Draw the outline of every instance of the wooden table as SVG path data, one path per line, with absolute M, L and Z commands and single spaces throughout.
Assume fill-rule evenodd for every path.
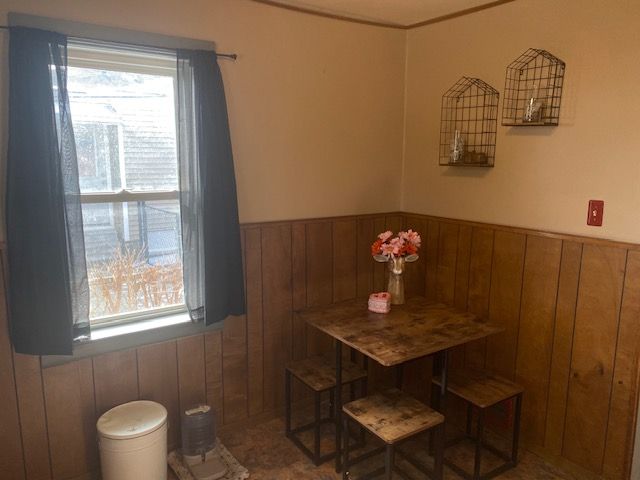
M 384 366 L 399 366 L 408 361 L 431 355 L 438 354 L 442 378 L 438 406 L 440 411 L 444 411 L 447 387 L 448 352 L 451 348 L 501 332 L 501 328 L 487 323 L 472 314 L 442 304 L 430 302 L 422 297 L 412 297 L 402 306 L 393 306 L 389 314 L 378 314 L 367 311 L 367 300 L 360 299 L 337 303 L 332 305 L 305 309 L 298 312 L 299 317 L 310 325 L 336 339 L 336 385 L 342 385 L 342 347 L 343 343 Z M 342 451 L 341 444 L 341 430 L 342 390 L 336 388 L 336 471 L 340 471 Z

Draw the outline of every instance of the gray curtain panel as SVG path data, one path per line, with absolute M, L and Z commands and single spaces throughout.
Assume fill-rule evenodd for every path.
M 9 275 L 8 286 L 11 337 L 16 352 L 31 354 L 72 354 L 73 339 L 89 334 L 89 289 L 86 269 L 77 161 L 67 90 L 67 41 L 65 36 L 41 30 L 13 27 L 10 36 L 10 84 L 9 143 L 6 200 L 6 214 Z
M 178 80 L 178 152 L 184 271 L 185 302 L 193 321 L 204 321 L 207 326 L 219 322 L 229 315 L 245 314 L 244 285 L 235 177 L 224 88 L 215 52 L 198 50 L 178 50 L 177 54 Z

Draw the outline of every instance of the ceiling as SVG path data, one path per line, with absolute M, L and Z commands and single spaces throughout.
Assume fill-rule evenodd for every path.
M 308 12 L 372 23 L 401 27 L 409 27 L 436 19 L 480 9 L 501 3 L 505 3 L 510 0 L 497 1 L 493 0 L 257 0 L 262 2 Z

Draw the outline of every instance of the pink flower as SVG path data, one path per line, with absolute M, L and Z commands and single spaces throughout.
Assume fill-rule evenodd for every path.
M 404 240 L 398 237 L 395 237 L 389 241 L 390 244 L 393 250 L 392 250 L 394 255 L 396 256 L 400 254 L 402 249 L 404 245 Z
M 416 232 L 410 229 L 406 232 L 401 232 L 405 235 L 404 236 L 405 239 L 416 247 L 420 247 L 421 243 L 421 239 L 420 235 Z
M 384 242 L 390 238 L 393 234 L 393 232 L 391 231 L 387 231 L 378 235 L 378 238 Z
M 410 229 L 407 231 L 400 231 L 395 237 L 392 231 L 387 231 L 379 234 L 371 249 L 373 256 L 381 255 L 389 259 L 416 254 L 421 244 L 421 238 L 418 233 Z
M 389 243 L 386 243 L 382 244 L 381 249 L 382 255 L 389 257 L 393 256 L 394 250 L 394 246 Z

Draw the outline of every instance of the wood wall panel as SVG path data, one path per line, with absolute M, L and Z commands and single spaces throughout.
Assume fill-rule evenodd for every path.
M 247 314 L 236 316 L 229 316 L 224 322 L 222 333 L 222 358 L 223 378 L 227 378 L 227 383 L 223 391 L 223 413 L 224 423 L 232 423 L 248 418 L 248 397 L 247 370 L 248 366 L 247 345 Z M 241 235 L 243 271 L 246 272 L 246 235 L 242 230 Z M 291 327 L 285 331 L 291 333 Z M 205 359 L 206 357 L 206 341 L 205 343 Z M 244 277 L 246 287 L 246 273 Z
M 549 388 L 549 376 L 553 345 L 555 312 L 562 247 L 562 241 L 540 237 L 528 236 L 524 269 L 520 310 L 519 332 L 517 342 L 516 381 L 525 387 L 527 394 L 523 401 L 525 405 L 522 421 L 524 434 L 530 443 L 543 446 L 546 426 L 547 403 Z
M 199 404 L 206 402 L 205 348 L 203 335 L 196 335 L 183 338 L 177 340 L 177 356 L 180 412 Z
M 333 233 L 332 222 L 325 221 L 307 224 L 306 229 L 306 274 L 307 296 L 307 306 L 314 306 L 332 303 L 333 297 Z M 332 347 L 331 339 L 322 332 L 310 329 L 307 336 L 308 346 L 307 346 L 309 354 L 316 354 L 328 351 Z
M 374 241 L 376 236 L 379 232 L 374 232 L 374 222 L 372 218 L 362 218 L 357 220 L 356 256 L 357 256 L 356 265 L 357 272 L 356 285 L 356 293 L 358 297 L 365 297 L 374 291 L 373 278 L 374 266 L 378 262 L 372 261 L 371 250 L 371 245 Z
M 635 409 L 638 404 L 638 374 L 637 367 L 639 358 L 640 340 L 640 252 L 630 251 L 627 258 L 626 271 L 620 316 L 613 382 L 608 420 L 603 467 L 603 472 L 606 478 L 623 478 L 630 476 L 634 429 L 630 429 L 628 419 L 633 418 Z
M 142 346 L 137 349 L 137 367 L 139 394 L 140 400 L 150 400 L 160 403 L 168 410 L 168 443 L 170 448 L 175 448 L 179 445 L 180 425 L 180 412 L 176 341 L 169 341 L 164 343 Z
M 205 347 L 205 362 L 206 394 L 207 402 L 215 411 L 218 424 L 223 423 L 227 417 L 224 415 L 224 408 L 223 389 L 224 391 L 223 376 L 222 341 L 222 332 L 218 331 L 214 331 L 204 335 Z
M 385 291 L 387 287 L 386 280 L 387 271 L 386 273 L 387 266 L 384 263 L 374 262 L 373 270 L 374 278 L 374 291 L 376 292 Z M 373 219 L 374 230 L 374 234 L 370 242 L 370 246 L 374 242 L 377 236 L 388 229 L 385 217 L 377 217 Z
M 547 412 L 545 438 L 545 448 L 554 455 L 560 456 L 562 452 L 566 411 L 566 403 L 571 362 L 571 356 L 575 324 L 575 313 L 582 255 L 582 244 L 564 241 L 562 247 L 561 259 L 555 315 L 555 323 L 549 379 L 549 391 L 547 403 Z
M 283 397 L 283 369 L 287 360 L 332 347 L 330 342 L 295 319 L 292 311 L 386 289 L 386 265 L 373 262 L 369 247 L 379 232 L 412 228 L 423 235 L 420 261 L 408 266 L 404 277 L 408 294 L 420 293 L 478 314 L 505 327 L 504 335 L 453 350 L 452 363 L 492 367 L 514 377 L 524 385 L 523 442 L 551 461 L 577 470 L 577 477 L 627 480 L 638 395 L 638 356 L 640 305 L 640 246 L 418 215 L 382 214 L 329 219 L 245 225 L 242 232 L 247 303 L 247 315 L 228 319 L 221 330 L 74 362 L 41 370 L 39 359 L 11 354 L 5 319 L 0 317 L 0 460 L 3 478 L 68 480 L 97 470 L 95 422 L 100 412 L 115 403 L 139 397 L 156 400 L 168 407 L 171 425 L 177 426 L 181 408 L 204 401 L 214 405 L 220 424 L 233 425 L 260 420 L 281 412 Z M 422 359 L 405 366 L 404 388 L 418 397 L 427 399 L 431 367 L 431 359 Z M 394 371 L 370 364 L 370 386 L 394 384 Z M 171 443 L 179 442 L 179 429 L 170 427 Z M 310 398 L 297 389 L 294 398 L 304 401 Z M 453 408 L 450 413 L 458 417 L 461 410 Z
M 438 249 L 437 265 L 436 288 L 436 301 L 450 305 L 454 304 L 456 280 L 456 273 L 458 249 L 458 243 L 459 225 L 448 223 L 441 223 L 439 228 Z
M 94 382 L 92 360 L 88 358 L 43 370 L 44 390 L 53 480 L 61 480 L 71 478 L 95 471 L 98 465 L 97 438 L 95 424 L 97 417 L 95 405 Z
M 306 233 L 304 224 L 296 224 L 292 226 L 292 307 L 294 311 L 306 307 L 307 298 L 306 275 Z M 292 359 L 299 359 L 305 358 L 307 354 L 307 329 L 305 324 L 296 316 L 294 316 L 292 327 Z
M 264 361 L 263 346 L 263 330 L 264 326 L 263 317 L 262 258 L 261 228 L 251 228 L 245 230 L 246 286 L 247 317 L 248 393 L 249 397 L 248 404 L 249 415 L 260 414 L 263 410 L 264 373 L 263 368 Z
M 518 338 L 521 291 L 526 239 L 524 235 L 516 233 L 495 231 L 491 275 L 490 297 L 489 304 L 489 320 L 493 323 L 502 327 L 504 331 L 487 339 L 486 367 L 513 380 L 515 372 Z
M 385 229 L 392 231 L 395 235 L 404 228 L 405 220 L 405 216 L 398 214 L 391 214 L 385 216 Z
M 0 282 L 0 472 L 18 480 L 25 479 L 25 470 L 19 417 L 12 351 L 9 335 L 4 284 L 4 275 L 2 275 L 2 282 Z M 0 266 L 0 274 L 4 273 L 4 261 Z
M 601 473 L 604 453 L 617 338 L 620 307 L 625 267 L 626 251 L 609 247 L 584 245 L 579 286 L 567 407 L 563 452 L 567 458 L 597 473 Z
M 456 263 L 454 293 L 454 298 L 453 303 L 455 307 L 467 311 L 470 263 L 472 228 L 467 225 L 459 225 L 457 246 Z M 461 368 L 465 365 L 466 349 L 464 345 L 453 349 L 449 357 L 453 368 Z
M 136 350 L 130 350 L 110 353 L 93 357 L 93 370 L 95 390 L 96 413 L 100 415 L 117 405 L 138 399 L 139 395 L 138 388 L 137 367 Z
M 307 306 L 316 306 L 331 303 L 333 298 L 333 227 L 331 222 L 320 222 L 308 224 L 306 230 L 306 252 L 307 294 Z
M 354 298 L 356 297 L 357 260 L 357 220 L 353 220 L 337 221 L 333 223 L 332 237 L 333 249 L 333 301 L 337 302 Z
M 306 268 L 306 226 L 302 223 L 292 224 L 292 308 L 294 312 L 306 307 L 307 301 Z M 292 317 L 292 333 L 291 340 L 292 348 L 291 357 L 295 360 L 307 357 L 308 341 L 308 330 L 307 326 L 295 313 Z M 293 398 L 295 402 L 304 401 L 311 398 L 310 393 L 304 386 L 297 382 L 293 382 Z
M 457 249 L 455 283 L 454 296 L 454 305 L 458 308 L 466 310 L 468 306 L 468 295 L 471 251 L 472 229 L 469 225 L 459 225 Z
M 485 319 L 488 317 L 490 286 L 491 288 L 491 273 L 494 239 L 494 231 L 487 228 L 473 228 L 471 235 L 471 243 L 468 288 L 467 310 Z M 469 343 L 465 347 L 465 360 L 467 365 L 476 368 L 484 368 L 486 359 L 486 339 Z
M 262 229 L 262 251 L 264 252 L 262 262 L 264 337 L 264 408 L 267 412 L 282 408 L 284 396 L 284 368 L 286 363 L 291 357 L 291 336 L 284 331 L 288 328 L 290 333 L 292 313 L 292 263 L 291 226 L 287 225 L 266 227 Z M 329 228 L 329 246 L 331 236 Z M 329 262 L 329 273 L 332 266 Z M 316 284 L 317 288 L 323 287 Z M 327 301 L 331 301 L 330 295 Z
M 223 393 L 223 417 L 225 423 L 231 423 L 245 419 L 248 415 L 247 398 L 247 343 L 246 316 L 229 316 L 225 321 L 222 333 L 222 348 L 223 378 L 227 379 Z
M 427 228 L 426 238 L 423 242 L 422 247 L 426 260 L 426 266 L 425 295 L 427 299 L 435 301 L 437 300 L 437 286 L 438 264 L 438 257 L 439 237 L 440 223 L 436 221 L 428 221 Z
M 48 434 L 46 428 L 46 416 L 40 359 L 36 356 L 14 354 L 14 363 L 17 397 L 18 399 L 26 480 L 45 480 L 51 478 Z

